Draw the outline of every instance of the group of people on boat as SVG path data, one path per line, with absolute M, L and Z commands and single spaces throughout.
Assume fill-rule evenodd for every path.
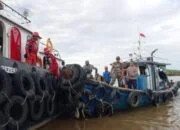
M 104 69 L 103 76 L 102 76 L 97 73 L 98 71 L 99 70 L 88 62 L 90 61 L 85 61 L 85 65 L 83 67 L 87 75 L 87 78 L 93 79 L 92 72 L 94 69 L 95 71 L 95 79 L 98 80 L 103 81 L 112 86 L 114 85 L 116 80 L 117 80 L 118 84 L 119 87 L 123 87 L 135 89 L 137 88 L 137 84 L 136 80 L 138 75 L 138 69 L 135 63 L 132 61 L 129 66 L 124 66 L 122 62 L 121 61 L 119 56 L 117 56 L 116 59 L 116 61 L 109 65 L 113 66 L 111 67 L 111 71 L 108 70 L 108 66 L 105 66 Z
M 40 39 L 39 33 L 38 32 L 34 32 L 32 35 L 32 36 L 33 37 L 28 40 L 27 41 L 25 49 L 25 53 L 24 58 L 25 58 L 25 62 L 28 64 L 36 66 L 38 62 L 41 68 L 42 67 L 49 70 L 57 79 L 59 75 L 59 70 L 58 63 L 55 57 L 52 53 L 52 47 L 46 46 L 44 49 L 44 55 L 45 55 L 43 59 L 43 62 L 38 56 L 39 44 L 38 40 Z M 49 41 L 51 39 L 48 39 L 48 43 Z

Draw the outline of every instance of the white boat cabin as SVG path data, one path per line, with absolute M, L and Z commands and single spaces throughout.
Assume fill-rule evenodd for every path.
M 21 62 L 24 62 L 25 60 L 24 56 L 25 52 L 25 47 L 27 40 L 31 37 L 33 32 L 30 30 L 17 23 L 5 16 L 1 14 L 0 15 L 0 56 L 1 56 L 14 60 Z M 60 66 L 62 60 L 61 59 L 59 54 L 57 50 L 54 50 L 53 53 L 56 57 L 57 61 L 58 60 Z M 44 55 L 43 52 L 44 51 L 39 51 L 38 57 L 39 55 L 41 58 L 42 59 Z M 40 48 L 44 48 L 45 46 L 41 43 L 38 45 L 42 47 L 38 47 Z

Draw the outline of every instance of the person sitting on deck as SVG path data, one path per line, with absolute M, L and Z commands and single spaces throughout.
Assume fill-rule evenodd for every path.
M 109 67 L 105 66 L 105 72 L 104 70 L 103 75 L 104 81 L 108 84 L 109 84 L 111 80 L 110 71 L 109 73 L 108 68 Z
M 97 68 L 90 64 L 88 60 L 85 61 L 85 66 L 84 64 L 83 68 L 87 75 L 87 78 L 91 78 L 92 76 L 92 71 L 94 68 L 95 72 L 95 75 L 97 75 L 97 70 L 98 72 Z
M 133 63 L 130 63 L 130 65 L 127 69 L 128 84 L 128 87 L 132 89 L 136 89 L 137 87 L 137 83 L 136 79 L 138 75 L 138 69 L 135 64 L 136 63 L 131 62 Z

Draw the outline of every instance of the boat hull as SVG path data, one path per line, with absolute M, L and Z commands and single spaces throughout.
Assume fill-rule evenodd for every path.
M 103 112 L 104 109 L 112 109 L 113 113 L 115 111 L 127 110 L 125 109 L 136 108 L 150 105 L 154 105 L 156 106 L 176 96 L 178 91 L 179 86 L 177 84 L 170 88 L 168 88 L 164 90 L 155 91 L 145 90 L 137 90 L 125 88 L 111 87 L 105 84 L 88 82 L 84 87 L 84 91 L 85 93 L 82 97 L 82 101 L 85 105 L 86 103 L 86 112 L 87 114 L 92 116 L 93 115 L 98 115 Z M 97 110 L 99 113 L 97 114 Z

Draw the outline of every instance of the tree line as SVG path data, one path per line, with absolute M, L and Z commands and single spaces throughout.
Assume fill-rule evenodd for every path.
M 167 70 L 166 72 L 168 76 L 180 76 L 180 70 Z

